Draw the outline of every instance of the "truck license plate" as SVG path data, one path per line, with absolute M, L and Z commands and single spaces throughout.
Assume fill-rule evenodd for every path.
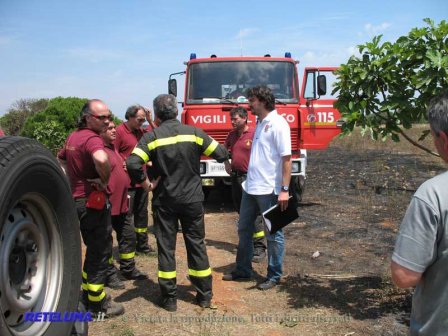
M 225 171 L 225 168 L 224 164 L 212 164 L 210 167 L 210 171 L 213 172 L 221 172 Z

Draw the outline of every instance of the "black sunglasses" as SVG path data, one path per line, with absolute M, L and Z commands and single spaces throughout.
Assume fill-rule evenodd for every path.
M 105 119 L 111 120 L 112 116 L 110 115 L 103 115 L 99 116 L 92 114 L 88 114 L 98 120 L 102 121 L 107 120 Z

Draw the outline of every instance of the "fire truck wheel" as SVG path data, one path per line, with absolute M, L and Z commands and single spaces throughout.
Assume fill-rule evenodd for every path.
M 290 188 L 290 193 L 294 201 L 297 205 L 302 201 L 305 188 L 305 180 L 303 176 L 299 175 L 300 176 L 293 176 L 291 177 Z
M 203 187 L 204 199 L 204 201 L 207 201 L 210 194 L 211 188 L 207 187 Z
M 298 202 L 301 202 L 303 198 L 303 196 L 305 189 L 305 179 L 302 175 L 298 176 L 297 187 L 297 196 Z
M 0 142 L 0 303 L 0 335 L 5 336 L 70 335 L 74 322 L 50 322 L 56 319 L 71 320 L 77 309 L 80 287 L 81 255 L 79 225 L 68 182 L 52 153 L 34 140 L 20 137 L 1 137 Z

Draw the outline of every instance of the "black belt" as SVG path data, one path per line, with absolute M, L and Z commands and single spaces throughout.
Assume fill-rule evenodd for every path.
M 247 172 L 244 172 L 232 170 L 231 175 L 235 177 L 239 177 L 246 176 L 247 174 Z

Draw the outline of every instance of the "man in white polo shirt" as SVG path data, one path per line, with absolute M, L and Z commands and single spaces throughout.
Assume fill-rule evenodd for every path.
M 243 190 L 238 227 L 239 242 L 236 260 L 236 269 L 230 273 L 224 275 L 223 280 L 230 281 L 248 279 L 252 277 L 252 266 L 251 261 L 253 254 L 252 236 L 255 229 L 255 220 L 258 214 L 278 203 L 281 209 L 285 210 L 288 206 L 289 188 L 291 173 L 291 147 L 290 128 L 287 121 L 275 111 L 275 98 L 271 90 L 265 86 L 258 86 L 248 90 L 247 96 L 252 114 L 258 117 L 256 129 L 253 141 L 246 181 L 243 185 Z M 282 275 L 282 266 L 284 254 L 284 238 L 283 231 L 279 230 L 273 235 L 267 234 L 268 265 L 266 281 L 258 285 L 259 290 L 269 290 L 277 285 Z

